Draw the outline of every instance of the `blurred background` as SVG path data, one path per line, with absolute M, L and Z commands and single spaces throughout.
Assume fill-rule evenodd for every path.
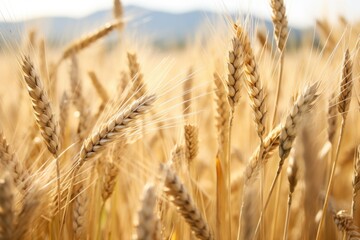
M 186 41 L 194 37 L 195 33 L 205 25 L 210 26 L 215 24 L 208 24 L 218 17 L 223 19 L 229 16 L 236 18 L 246 16 L 251 19 L 252 23 L 266 27 L 271 35 L 272 30 L 271 17 L 271 11 L 268 5 L 268 0 L 249 0 L 245 1 L 221 0 L 204 1 L 200 0 L 167 1 L 157 0 L 123 0 L 122 3 L 125 7 L 125 15 L 128 22 L 126 32 L 135 32 L 151 38 L 151 42 L 161 48 L 174 47 L 183 47 Z M 3 40 L 10 38 L 12 43 L 13 39 L 18 39 L 27 30 L 33 28 L 41 28 L 50 46 L 58 45 L 68 41 L 98 26 L 111 19 L 112 1 L 86 0 L 64 0 L 60 1 L 50 0 L 0 0 L 0 29 Z M 360 1 L 356 0 L 290 0 L 285 2 L 287 7 L 287 13 L 292 31 L 289 41 L 299 42 L 302 36 L 312 34 L 317 19 L 325 19 L 330 23 L 337 23 L 340 16 L 352 23 L 360 19 Z

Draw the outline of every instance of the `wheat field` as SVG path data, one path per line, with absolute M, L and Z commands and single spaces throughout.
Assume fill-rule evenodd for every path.
M 58 47 L 50 47 L 40 29 L 29 29 L 18 44 L 9 43 L 0 53 L 0 157 L 0 239 L 172 239 L 360 239 L 360 136 L 359 125 L 360 24 L 346 21 L 345 15 L 333 26 L 326 19 L 318 20 L 313 34 L 302 38 L 295 48 L 288 40 L 291 33 L 284 0 L 270 0 L 268 7 L 272 12 L 273 33 L 246 18 L 233 19 L 222 14 L 217 24 L 204 26 L 196 39 L 182 47 L 159 52 L 142 33 L 126 35 L 127 21 L 121 1 L 113 0 L 113 21 L 104 23 L 88 33 Z M 116 37 L 110 48 L 105 41 L 109 34 Z

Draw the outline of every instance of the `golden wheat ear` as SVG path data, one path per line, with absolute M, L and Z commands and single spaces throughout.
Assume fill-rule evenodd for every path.
M 35 117 L 42 136 L 45 142 L 50 153 L 52 153 L 56 157 L 58 156 L 60 148 L 59 135 L 59 126 L 58 122 L 55 117 L 51 104 L 42 82 L 38 75 L 30 58 L 25 56 L 22 61 L 22 68 L 24 79 L 27 85 L 28 91 L 31 99 Z
M 164 176 L 165 193 L 171 198 L 173 204 L 177 207 L 177 211 L 183 216 L 191 229 L 197 238 L 201 239 L 206 240 L 214 239 L 209 227 L 207 223 L 203 217 L 200 211 L 195 204 L 192 198 L 183 184 L 178 177 L 167 165 L 161 164 L 160 167 L 160 171 Z

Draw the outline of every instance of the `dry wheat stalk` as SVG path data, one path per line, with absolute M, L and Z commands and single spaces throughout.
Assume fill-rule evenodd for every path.
M 12 153 L 5 137 L 3 133 L 1 131 L 0 134 L 0 163 L 3 169 L 7 169 L 11 175 L 12 179 L 15 184 L 16 187 L 20 190 L 23 195 L 26 195 L 28 190 L 30 186 L 29 179 L 29 174 L 28 172 L 21 163 L 18 159 L 14 152 Z
M 234 25 L 235 33 L 235 35 L 232 40 L 232 48 L 229 52 L 228 69 L 229 73 L 228 74 L 227 84 L 228 92 L 228 100 L 232 111 L 234 111 L 234 109 L 240 98 L 241 85 L 241 81 L 243 73 L 243 66 L 242 55 L 241 42 L 239 28 L 235 27 L 238 25 Z
M 134 93 L 135 97 L 137 99 L 145 95 L 147 91 L 146 88 L 146 86 L 143 79 L 143 75 L 140 70 L 140 66 L 137 60 L 137 56 L 134 52 L 134 54 L 129 53 L 127 54 L 128 60 L 129 73 L 131 80 L 132 78 L 132 89 Z
M 230 116 L 229 115 L 230 108 L 227 100 L 227 96 L 225 87 L 223 82 L 220 77 L 217 73 L 214 73 L 215 92 L 216 96 L 215 100 L 216 102 L 216 108 L 217 112 L 216 121 L 216 125 L 219 135 L 219 142 L 221 146 L 224 142 L 226 137 L 225 132 L 224 126 L 226 126 Z
M 8 174 L 3 174 L 2 178 L 0 180 L 0 235 L 0 239 L 12 239 L 12 235 L 13 235 L 15 215 L 14 208 L 14 198 L 12 182 Z
M 147 184 L 144 188 L 143 192 L 141 209 L 139 210 L 138 215 L 138 221 L 136 225 L 136 238 L 134 239 L 141 240 L 153 240 L 157 230 L 156 227 L 156 216 L 154 212 L 154 210 L 156 202 L 156 195 L 154 186 L 151 184 Z
M 262 142 L 265 132 L 265 128 L 266 106 L 266 95 L 259 76 L 258 68 L 252 48 L 250 42 L 249 38 L 245 31 L 241 26 L 237 26 L 237 33 L 239 36 L 241 43 L 241 48 L 243 52 L 243 60 L 244 72 L 246 76 L 246 83 L 249 96 L 251 102 L 251 106 L 254 112 L 256 126 L 258 135 Z
M 280 52 L 284 52 L 283 51 L 285 47 L 288 35 L 288 22 L 286 14 L 286 9 L 283 0 L 271 0 L 272 15 L 272 19 L 274 27 L 274 34 L 277 41 L 277 45 Z
M 109 99 L 109 96 L 106 90 L 99 80 L 97 76 L 94 71 L 89 71 L 88 74 L 94 87 L 98 94 L 101 98 L 103 102 L 103 103 L 107 103 Z
M 358 227 L 354 225 L 353 220 L 353 218 L 343 210 L 342 210 L 334 214 L 334 220 L 336 227 L 337 225 L 338 230 L 344 232 L 344 235 L 345 233 L 347 237 L 345 238 L 348 240 L 356 240 L 360 239 L 360 233 Z
M 104 202 L 112 195 L 116 183 L 116 179 L 118 175 L 119 171 L 119 169 L 116 164 L 115 164 L 111 162 L 107 162 L 104 168 L 105 170 L 103 177 L 102 188 L 102 190 L 101 195 Z
M 94 132 L 86 139 L 85 139 L 80 151 L 80 157 L 78 163 L 78 169 L 89 159 L 95 156 L 100 152 L 105 149 L 107 145 L 120 137 L 124 130 L 133 126 L 133 122 L 149 110 L 156 99 L 155 95 L 150 95 L 148 96 L 144 96 L 139 99 L 135 101 L 122 111 L 116 114 L 109 120 L 105 123 L 100 126 L 99 129 Z
M 171 197 L 173 203 L 177 208 L 178 212 L 183 216 L 191 229 L 196 236 L 200 239 L 213 239 L 213 237 L 209 227 L 206 221 L 205 221 L 185 187 L 175 173 L 169 168 L 161 163 L 161 172 L 165 175 L 164 182 L 166 188 L 165 190 L 166 194 Z
M 186 151 L 185 152 L 187 160 L 188 165 L 190 165 L 197 155 L 198 153 L 198 129 L 196 126 L 189 124 L 188 124 L 184 126 L 185 143 L 186 149 Z
M 359 201 L 358 193 L 360 189 L 360 144 L 357 148 L 355 161 L 354 164 L 354 172 L 352 184 L 353 189 L 352 204 L 352 216 L 354 216 L 354 219 L 357 214 L 358 208 L 357 208 Z
M 123 21 L 121 20 L 115 20 L 117 21 L 113 21 L 106 24 L 102 27 L 87 35 L 77 40 L 76 40 L 67 47 L 65 49 L 63 52 L 62 56 L 58 63 L 58 65 L 64 60 L 71 56 L 71 55 L 75 54 L 91 45 L 93 43 L 105 36 L 107 35 L 115 29 L 119 28 L 123 26 Z
M 342 80 L 341 85 L 340 94 L 338 98 L 338 102 L 337 104 L 339 113 L 341 114 L 343 119 L 346 119 L 348 112 L 350 104 L 353 83 L 352 74 L 352 62 L 350 58 L 349 50 L 346 50 L 345 54 L 343 67 L 342 74 Z
M 188 71 L 187 78 L 183 85 L 183 92 L 184 90 L 183 97 L 183 113 L 185 116 L 186 117 L 190 112 L 191 114 L 191 89 L 193 85 L 194 80 L 193 77 L 193 70 L 191 67 Z
M 263 142 L 263 150 L 261 156 L 259 156 L 260 152 L 260 146 L 258 146 L 254 153 L 253 153 L 247 166 L 244 173 L 245 177 L 245 184 L 249 184 L 253 178 L 254 178 L 259 174 L 259 170 L 267 163 L 267 161 L 273 154 L 279 145 L 279 141 L 281 130 L 281 126 L 279 125 L 273 129 L 265 138 Z
M 55 157 L 58 155 L 60 149 L 59 136 L 59 126 L 51 107 L 50 101 L 44 89 L 43 84 L 36 72 L 32 62 L 29 57 L 25 56 L 22 63 L 22 68 L 24 76 L 24 79 L 27 85 L 29 94 L 31 98 L 35 116 L 38 127 L 39 126 L 43 139 L 44 139 L 48 149 Z

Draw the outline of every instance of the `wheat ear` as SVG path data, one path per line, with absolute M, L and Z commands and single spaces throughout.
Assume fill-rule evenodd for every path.
M 20 191 L 23 195 L 26 195 L 28 190 L 29 190 L 30 185 L 29 180 L 29 174 L 27 170 L 26 170 L 18 159 L 14 152 L 12 153 L 5 137 L 3 133 L 1 131 L 0 133 L 0 163 L 3 168 L 8 170 L 11 175 L 12 179 L 15 184 L 15 185 Z
M 84 182 L 80 182 L 76 192 L 75 195 L 76 195 L 73 204 L 73 220 L 72 225 L 75 238 L 76 239 L 84 239 L 84 238 L 86 234 L 86 217 L 88 201 L 87 194 L 84 187 Z
M 0 209 L 1 207 L 0 216 L 0 239 L 13 239 L 12 235 L 13 235 L 15 217 L 14 206 L 14 197 L 12 185 L 12 181 L 8 175 L 9 174 L 3 174 L 2 178 L 0 180 Z
M 183 113 L 185 117 L 185 119 L 190 112 L 191 114 L 191 98 L 192 94 L 191 91 L 193 84 L 194 79 L 193 78 L 193 70 L 191 67 L 188 71 L 187 78 L 183 85 Z
M 360 144 L 357 148 L 355 161 L 354 164 L 354 172 L 352 184 L 353 189 L 352 204 L 352 215 L 355 219 L 355 223 L 356 221 L 356 219 L 358 208 L 357 208 L 359 201 L 358 193 L 360 189 Z
M 349 50 L 346 50 L 343 64 L 342 73 L 342 79 L 340 89 L 340 94 L 338 98 L 337 107 L 338 107 L 338 111 L 342 117 L 340 130 L 339 139 L 337 146 L 336 151 L 331 170 L 328 184 L 325 198 L 322 211 L 323 211 L 319 224 L 317 232 L 316 240 L 319 239 L 322 226 L 326 214 L 326 210 L 330 193 L 331 191 L 336 167 L 339 155 L 339 152 L 341 145 L 343 137 L 342 137 L 345 126 L 345 122 L 348 112 L 350 104 L 353 84 L 352 73 L 352 62 L 350 58 Z
M 342 210 L 334 214 L 334 220 L 336 227 L 337 225 L 338 230 L 343 232 L 346 237 L 347 240 L 356 240 L 360 239 L 360 233 L 358 227 L 354 225 L 352 216 L 351 216 L 348 214 L 343 210 Z
M 260 146 L 258 146 L 254 153 L 253 153 L 247 166 L 244 173 L 245 177 L 245 184 L 250 184 L 255 177 L 259 175 L 259 170 L 266 164 L 268 159 L 273 155 L 274 151 L 278 148 L 281 130 L 281 126 L 279 125 L 273 129 L 264 139 L 263 144 L 263 150 L 260 157 Z
M 188 162 L 188 166 L 190 166 L 191 162 L 195 159 L 198 153 L 198 147 L 199 149 L 198 142 L 198 129 L 196 126 L 189 124 L 187 125 L 185 125 L 184 130 L 185 140 L 186 152 L 186 157 Z
M 107 103 L 109 99 L 109 96 L 106 90 L 99 80 L 97 76 L 94 71 L 89 71 L 88 74 L 94 87 L 101 99 L 102 99 L 103 103 Z
M 236 105 L 239 101 L 240 97 L 241 83 L 243 72 L 243 63 L 242 59 L 243 55 L 241 45 L 240 30 L 235 23 L 234 27 L 235 31 L 235 35 L 232 39 L 232 47 L 229 52 L 228 67 L 228 71 L 229 71 L 227 80 L 228 98 L 229 103 L 232 111 L 233 112 Z
M 156 99 L 155 95 L 150 95 L 148 96 L 144 96 L 139 99 L 135 101 L 122 111 L 115 115 L 108 121 L 102 125 L 100 127 L 97 131 L 95 131 L 86 139 L 85 139 L 80 151 L 80 154 L 78 164 L 78 169 L 89 159 L 97 155 L 106 148 L 107 145 L 122 136 L 125 130 L 134 126 L 133 122 L 149 110 Z
M 250 42 L 249 38 L 245 31 L 241 26 L 237 26 L 237 31 L 239 35 L 241 42 L 242 52 L 243 50 L 244 71 L 246 78 L 245 84 L 246 83 L 249 96 L 254 115 L 258 135 L 262 142 L 265 133 L 266 101 L 266 95 L 263 88 L 258 70 L 258 66 L 256 62 Z
M 199 239 L 208 240 L 213 238 L 209 227 L 207 223 L 202 216 L 199 210 L 183 184 L 175 173 L 169 168 L 161 163 L 161 172 L 165 175 L 164 183 L 166 188 L 165 191 L 167 195 L 171 197 L 172 203 L 176 206 L 178 211 L 185 219 L 189 226 L 193 232 Z
M 24 203 L 20 212 L 17 217 L 16 226 L 15 224 L 13 239 L 26 239 L 26 236 L 28 236 L 29 231 L 36 228 L 35 221 L 40 218 L 41 213 L 40 208 L 41 210 L 41 200 L 45 195 L 43 191 L 39 187 L 39 183 L 33 183 L 31 191 L 29 191 L 24 200 Z
M 38 127 L 39 126 L 41 134 L 46 144 L 49 151 L 57 158 L 60 149 L 59 138 L 59 126 L 57 120 L 56 120 L 49 100 L 42 83 L 36 72 L 32 62 L 29 57 L 25 56 L 22 63 L 22 68 L 24 76 L 24 79 L 27 85 L 29 94 L 31 98 L 35 116 Z
M 68 58 L 72 55 L 77 53 L 82 50 L 86 48 L 98 40 L 107 35 L 115 29 L 119 28 L 123 26 L 123 21 L 121 20 L 115 20 L 117 21 L 110 22 L 106 24 L 102 27 L 87 35 L 77 40 L 72 43 L 67 47 L 65 49 L 63 52 L 62 56 L 58 63 L 58 65 L 64 60 Z
M 227 98 L 226 90 L 223 82 L 220 77 L 217 73 L 214 73 L 214 79 L 215 87 L 214 91 L 216 95 L 215 101 L 216 103 L 216 109 L 217 113 L 216 118 L 216 125 L 219 135 L 219 146 L 223 144 L 226 138 L 226 136 L 224 126 L 226 126 L 229 119 L 229 115 L 230 107 Z
M 122 4 L 120 0 L 113 0 L 113 17 L 116 19 L 121 19 L 123 16 L 123 8 Z
M 105 166 L 105 172 L 103 178 L 102 186 L 102 190 L 101 195 L 104 202 L 112 195 L 116 183 L 116 179 L 117 177 L 119 172 L 119 168 L 115 164 L 111 162 L 107 162 Z
M 304 91 L 297 99 L 291 110 L 289 115 L 287 116 L 286 121 L 282 128 L 280 135 L 279 144 L 279 155 L 280 159 L 277 171 L 272 183 L 270 189 L 268 196 L 261 212 L 258 224 L 255 231 L 254 238 L 256 238 L 257 233 L 259 229 L 260 223 L 267 207 L 270 201 L 271 196 L 280 174 L 284 163 L 290 152 L 294 141 L 297 134 L 297 129 L 299 126 L 301 121 L 306 113 L 312 108 L 316 101 L 318 97 L 318 84 L 316 83 L 306 87 Z
M 156 197 L 154 185 L 148 184 L 144 186 L 141 209 L 139 210 L 138 215 L 138 222 L 136 225 L 136 238 L 134 239 L 141 240 L 152 240 L 155 233 L 157 231 L 156 226 L 156 216 L 154 212 L 154 210 L 156 202 Z
M 128 60 L 128 64 L 131 80 L 132 78 L 132 89 L 134 93 L 135 97 L 137 99 L 145 95 L 147 91 L 146 88 L 146 86 L 143 79 L 143 75 L 140 70 L 140 66 L 137 59 L 137 55 L 135 53 L 133 54 L 129 53 L 127 54 Z
M 283 239 L 286 240 L 288 239 L 288 229 L 290 218 L 290 212 L 292 201 L 294 191 L 297 184 L 298 178 L 298 166 L 296 160 L 294 156 L 291 156 L 289 160 L 289 164 L 287 170 L 288 179 L 289 185 L 289 189 L 287 207 L 286 218 L 285 223 Z
M 273 113 L 272 122 L 273 126 L 276 120 L 277 109 L 281 91 L 282 81 L 282 76 L 284 65 L 284 52 L 288 35 L 288 22 L 286 14 L 286 9 L 283 0 L 271 0 L 272 16 L 272 20 L 274 28 L 274 33 L 276 40 L 278 50 L 280 54 L 280 58 L 279 75 L 276 89 L 275 108 Z
M 288 22 L 286 14 L 286 8 L 283 0 L 271 0 L 272 16 L 272 20 L 274 27 L 274 34 L 277 42 L 277 46 L 280 52 L 282 52 L 283 51 L 285 47 L 288 34 Z

